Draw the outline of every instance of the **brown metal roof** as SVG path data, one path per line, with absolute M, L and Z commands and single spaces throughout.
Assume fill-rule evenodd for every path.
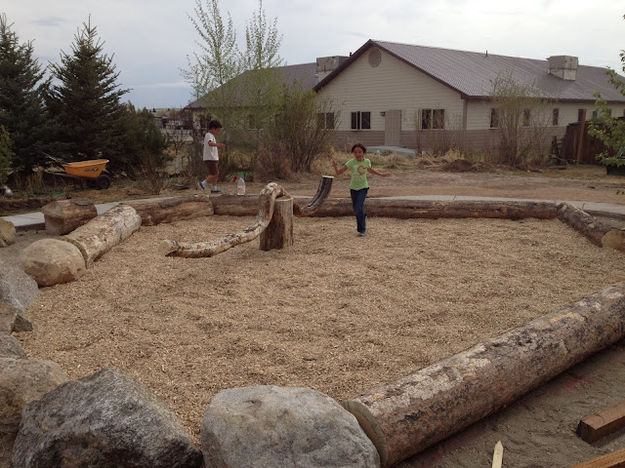
M 317 91 L 321 89 L 370 48 L 376 46 L 462 94 L 465 98 L 488 98 L 492 93 L 493 83 L 496 78 L 510 74 L 512 78 L 521 83 L 532 85 L 541 91 L 544 98 L 563 100 L 588 101 L 595 101 L 594 93 L 598 91 L 606 101 L 625 102 L 625 96 L 621 95 L 608 80 L 606 68 L 578 65 L 576 80 L 572 81 L 561 79 L 548 73 L 549 68 L 547 60 L 540 60 L 429 47 L 373 40 L 369 40 L 344 63 L 313 88 Z
M 309 63 L 276 67 L 277 71 L 281 72 L 281 76 L 285 84 L 292 84 L 298 81 L 304 90 L 312 89 L 317 80 L 316 75 L 316 64 L 314 61 L 313 63 Z M 203 108 L 206 101 L 203 97 L 189 104 L 184 108 L 191 109 L 198 109 Z M 233 81 L 242 77 L 248 72 L 245 72 L 241 75 L 233 79 Z

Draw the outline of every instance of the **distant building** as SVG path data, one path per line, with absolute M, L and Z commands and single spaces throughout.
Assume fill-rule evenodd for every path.
M 389 145 L 428 150 L 437 145 L 456 143 L 475 150 L 492 148 L 497 141 L 498 123 L 492 100 L 494 82 L 500 77 L 509 77 L 520 84 L 533 86 L 548 104 L 545 126 L 547 139 L 562 138 L 568 124 L 592 117 L 596 91 L 611 105 L 613 115 L 625 115 L 625 99 L 608 80 L 605 68 L 580 65 L 576 57 L 561 55 L 542 60 L 523 58 L 370 40 L 349 56 L 320 57 L 313 63 L 279 67 L 286 82 L 298 81 L 305 89 L 314 89 L 320 97 L 332 103 L 331 111 L 319 116 L 319 123 L 334 131 L 336 145 L 348 147 L 356 141 L 369 145 Z M 186 106 L 191 111 L 204 110 L 204 98 Z M 522 118 L 529 121 L 529 109 Z M 245 103 L 234 104 L 243 108 Z

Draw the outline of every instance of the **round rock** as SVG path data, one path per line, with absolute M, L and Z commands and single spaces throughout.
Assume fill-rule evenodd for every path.
M 86 268 L 84 259 L 78 248 L 71 243 L 56 239 L 41 239 L 31 244 L 22 251 L 21 260 L 22 266 L 25 272 L 33 277 L 39 286 L 50 286 L 75 280 L 83 274 Z
M 380 460 L 376 449 L 360 427 L 355 417 L 330 397 L 311 389 L 292 387 L 258 386 L 223 390 L 216 395 L 206 409 L 201 428 L 201 442 L 206 466 L 239 467 L 294 466 L 319 467 L 380 467 Z

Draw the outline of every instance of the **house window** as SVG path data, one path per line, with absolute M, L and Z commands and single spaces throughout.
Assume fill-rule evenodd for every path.
M 552 125 L 554 126 L 558 126 L 559 122 L 559 110 L 558 108 L 554 108 L 552 112 Z
M 444 129 L 445 119 L 445 113 L 444 109 L 422 109 L 421 120 L 421 129 Z
M 319 128 L 328 129 L 334 129 L 335 122 L 334 121 L 334 113 L 318 113 L 317 118 L 317 120 Z
M 357 130 L 360 129 L 371 129 L 371 112 L 363 112 L 359 111 L 357 112 L 351 112 L 351 129 Z
M 498 128 L 499 126 L 499 118 L 498 114 L 497 109 L 493 108 L 491 108 L 490 119 L 490 128 Z
M 422 110 L 421 121 L 421 128 L 423 129 L 427 129 L 431 128 L 432 122 L 432 113 L 431 109 L 424 109 Z
M 531 113 L 530 109 L 524 109 L 523 111 L 522 124 L 525 128 L 526 127 L 530 126 L 530 121 Z
M 597 119 L 598 115 L 598 113 L 595 109 L 592 113 L 592 119 Z
M 585 109 L 578 109 L 578 116 L 577 121 L 580 122 L 584 121 L 585 119 Z

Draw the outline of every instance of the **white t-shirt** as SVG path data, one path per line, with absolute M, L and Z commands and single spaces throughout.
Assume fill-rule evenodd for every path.
M 215 136 L 211 133 L 207 132 L 204 137 L 203 150 L 203 160 L 212 160 L 216 161 L 219 160 L 218 154 L 218 150 L 217 146 L 209 146 L 209 140 L 216 144 L 216 140 Z

